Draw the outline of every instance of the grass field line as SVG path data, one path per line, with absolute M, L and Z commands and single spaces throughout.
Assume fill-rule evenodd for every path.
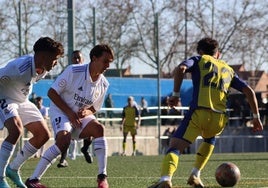
M 74 176 L 76 177 L 72 176 L 71 177 L 63 176 L 47 176 L 42 178 L 43 179 L 67 179 L 65 178 L 72 179 L 96 179 L 96 177 L 91 177 L 93 176 L 88 177 L 82 176 Z M 140 177 L 136 176 L 130 177 L 132 176 L 125 177 L 127 176 L 122 177 L 118 176 L 110 177 L 109 175 L 108 179 L 159 179 L 159 177 Z M 268 176 L 267 178 L 253 178 L 247 177 L 243 177 L 240 179 L 255 180 L 268 180 Z M 179 180 L 188 179 L 188 177 L 174 177 L 171 179 L 177 179 Z M 208 176 L 201 178 L 203 179 L 215 179 L 215 177 L 209 176 L 211 177 L 206 177 Z M 25 176 L 24 178 L 26 178 Z

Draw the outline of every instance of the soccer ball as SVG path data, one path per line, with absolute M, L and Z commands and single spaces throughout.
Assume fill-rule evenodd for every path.
M 223 163 L 217 167 L 215 174 L 216 181 L 223 187 L 232 187 L 237 184 L 237 183 L 240 179 L 240 171 L 238 167 L 233 163 L 229 162 L 224 162 L 226 163 Z

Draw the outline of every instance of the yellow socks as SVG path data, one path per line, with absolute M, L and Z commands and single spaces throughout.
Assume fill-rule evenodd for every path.
M 214 148 L 214 145 L 210 144 L 206 142 L 203 142 L 199 147 L 198 151 L 196 155 L 196 159 L 195 162 L 194 167 L 200 170 L 202 170 L 208 161 L 210 157 L 213 152 Z
M 176 151 L 173 152 L 173 151 L 166 154 L 162 162 L 161 175 L 163 177 L 167 177 L 167 176 L 171 179 L 173 175 L 177 168 L 179 161 L 179 153 L 176 149 Z

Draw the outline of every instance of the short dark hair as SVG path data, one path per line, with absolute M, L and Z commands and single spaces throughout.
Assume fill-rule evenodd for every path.
M 64 55 L 64 50 L 63 45 L 59 42 L 54 40 L 49 37 L 42 37 L 38 39 L 35 43 L 33 47 L 33 49 L 35 53 L 38 52 L 42 51 L 53 52 L 58 54 L 62 56 Z
M 105 44 L 100 44 L 98 45 L 97 45 L 91 50 L 89 56 L 90 54 L 90 60 L 92 60 L 93 56 L 98 57 L 102 56 L 103 52 L 106 52 L 112 55 L 113 60 L 114 58 L 114 54 L 112 49 L 109 45 Z
M 43 99 L 41 96 L 39 96 L 34 99 L 37 101 L 39 101 Z
M 218 51 L 219 47 L 219 45 L 217 41 L 211 38 L 207 37 L 202 39 L 198 42 L 197 47 L 197 51 L 199 54 L 202 53 L 204 54 L 213 56 Z
M 72 54 L 81 53 L 81 51 L 79 50 L 74 50 L 72 53 Z

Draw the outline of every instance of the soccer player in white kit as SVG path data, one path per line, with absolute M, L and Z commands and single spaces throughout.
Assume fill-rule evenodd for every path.
M 99 110 L 102 106 L 109 84 L 103 74 L 110 64 L 114 59 L 114 54 L 111 48 L 105 44 L 97 45 L 90 51 L 90 58 L 91 62 L 89 64 L 69 65 L 64 71 L 56 80 L 52 85 L 48 92 L 48 95 L 52 102 L 50 108 L 50 116 L 56 140 L 55 144 L 48 148 L 45 152 L 31 177 L 26 182 L 27 188 L 45 188 L 46 186 L 41 184 L 40 180 L 42 176 L 60 154 L 68 148 L 72 138 L 77 139 L 81 139 L 93 137 L 93 146 L 98 162 L 98 177 L 97 175 L 98 188 L 108 188 L 109 186 L 107 180 L 107 172 L 106 168 L 107 164 L 107 142 L 104 136 L 104 126 L 95 118 L 94 113 Z
M 0 150 L 0 188 L 10 188 L 6 180 L 6 176 L 10 178 L 15 183 L 17 187 L 27 187 L 22 181 L 19 172 L 19 171 L 24 162 L 35 154 L 48 140 L 50 136 L 50 132 L 44 119 L 38 108 L 33 103 L 29 101 L 29 95 L 32 91 L 33 84 L 42 78 L 56 65 L 59 58 L 64 54 L 64 50 L 62 44 L 48 37 L 42 37 L 36 41 L 33 47 L 34 55 L 25 55 L 10 62 L 4 67 L 0 69 L 0 131 L 5 126 L 8 132 L 7 136 L 2 143 Z M 14 152 L 16 145 L 23 133 L 23 126 L 34 136 L 24 143 L 24 147 L 18 153 L 14 160 L 8 165 L 9 162 Z

